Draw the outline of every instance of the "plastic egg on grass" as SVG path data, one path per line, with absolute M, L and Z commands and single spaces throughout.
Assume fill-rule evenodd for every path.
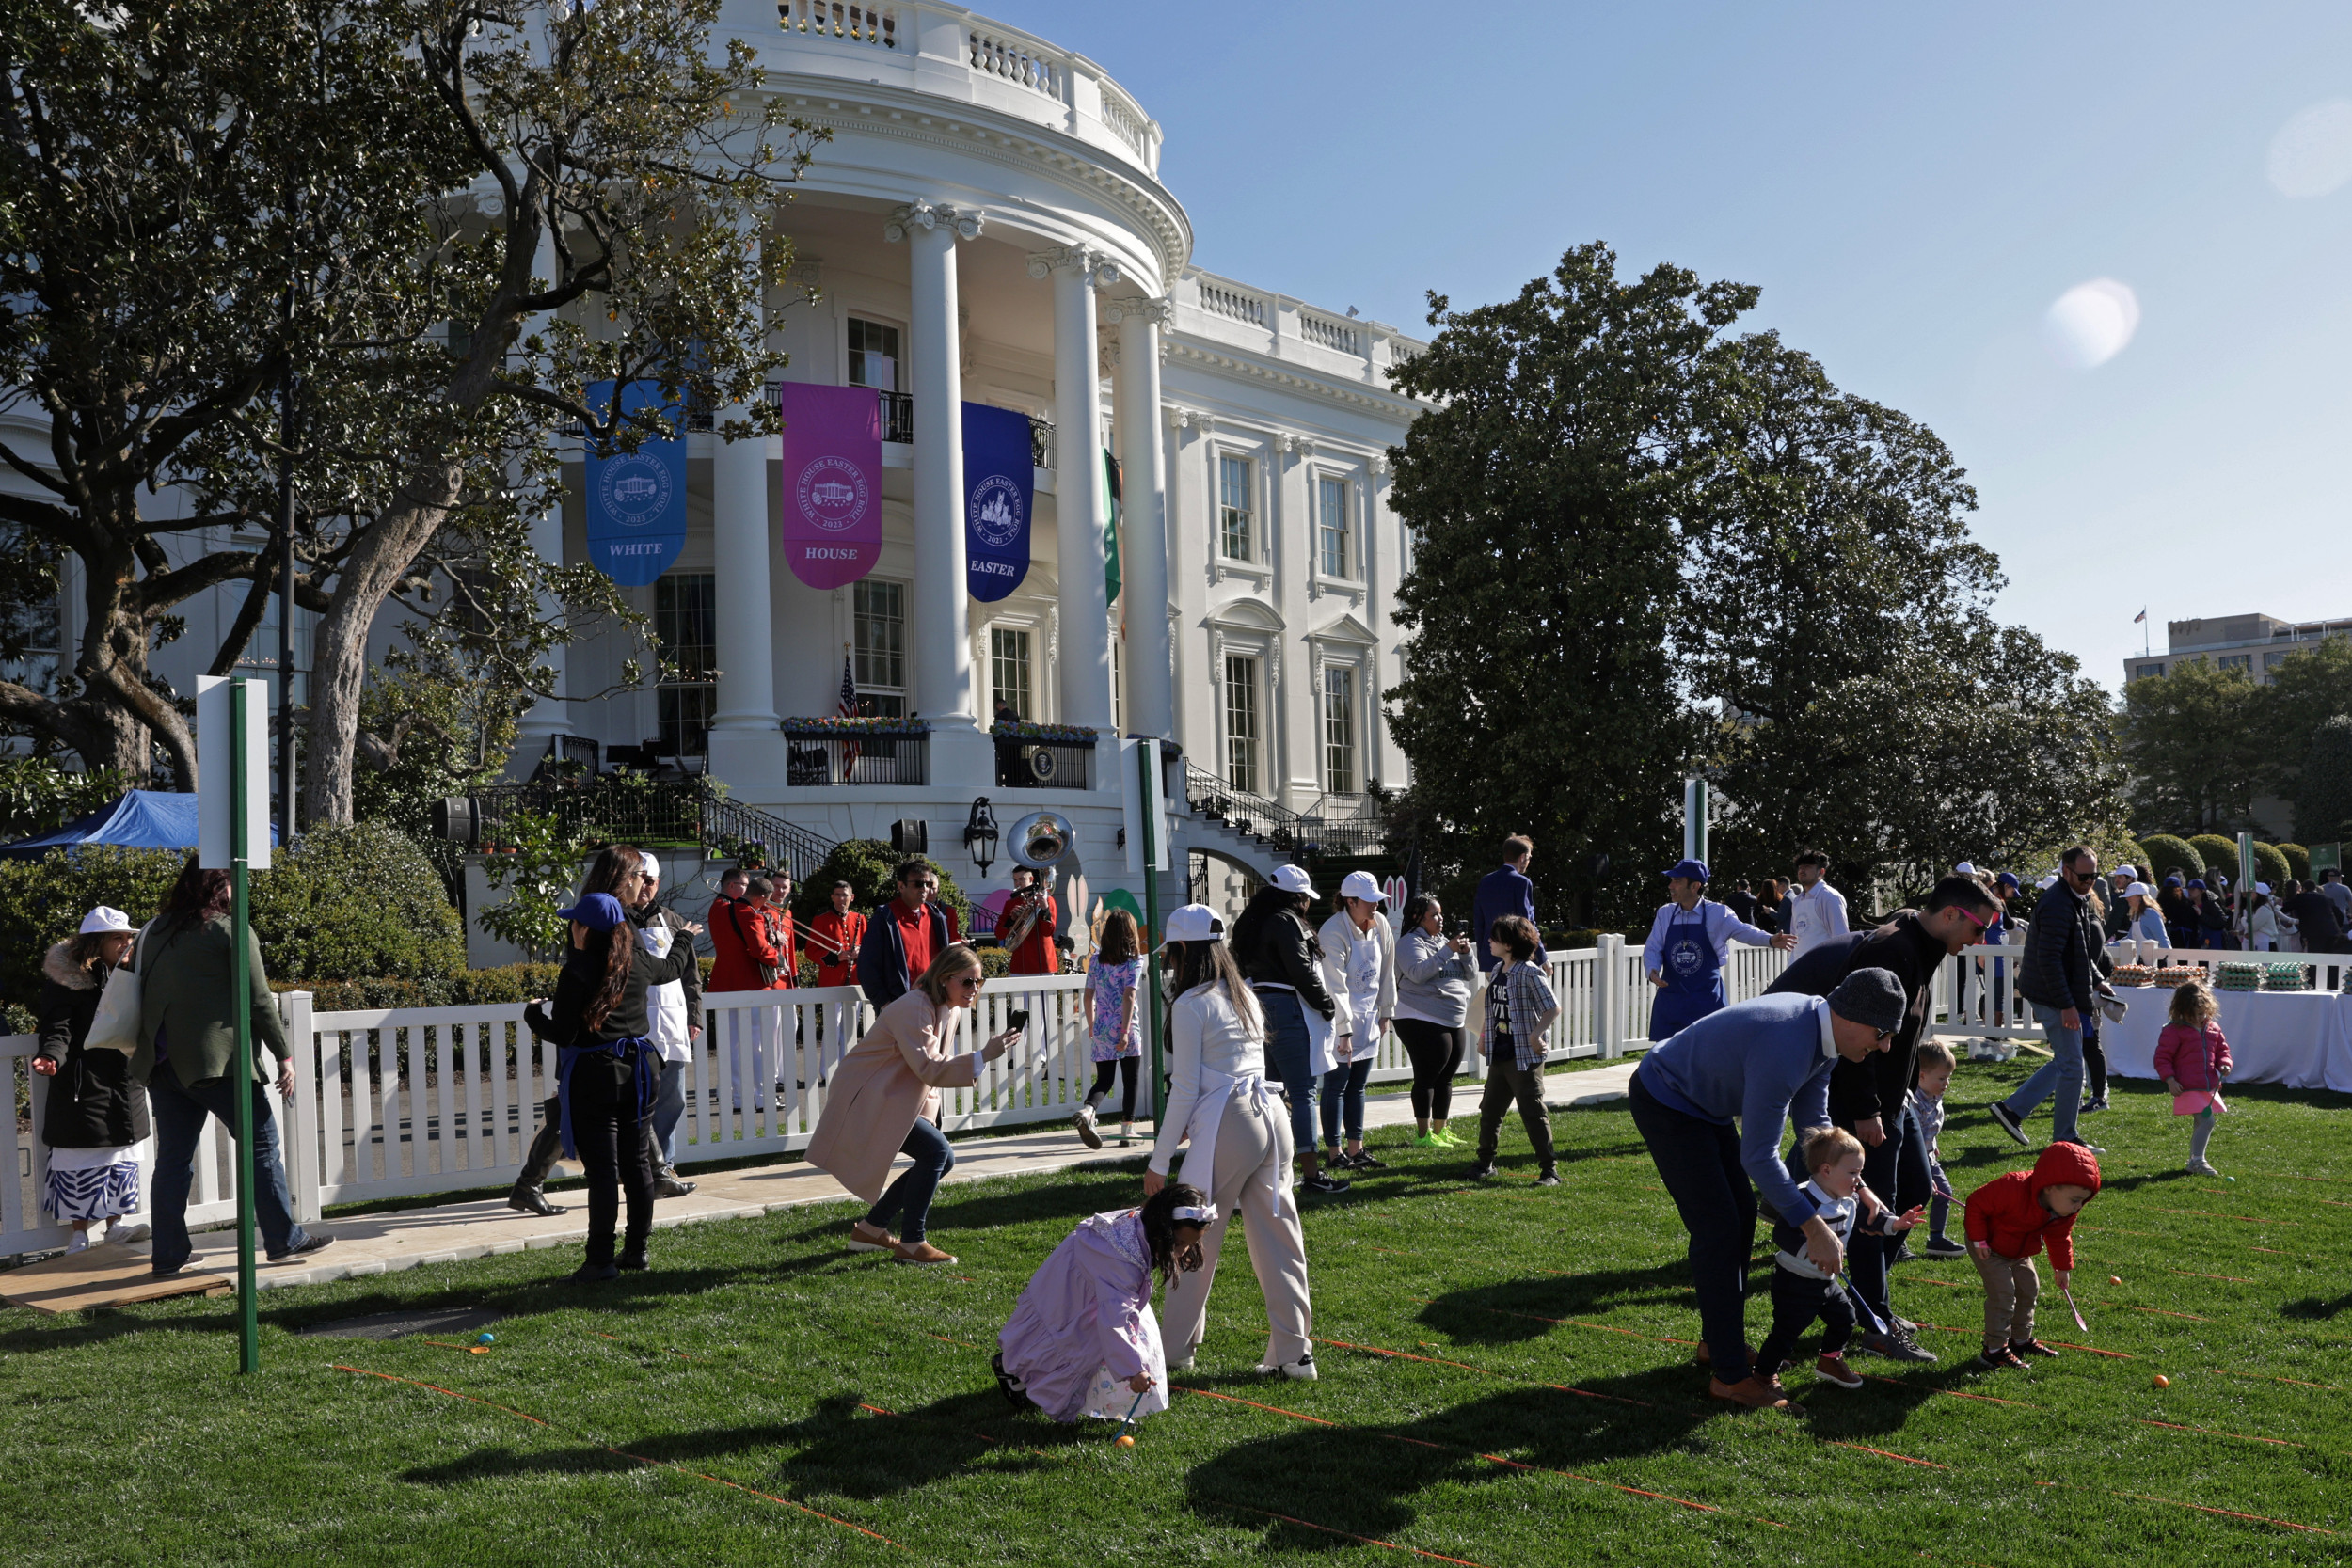
M 2156 1374 L 2153 1380 L 2153 1386 L 2159 1389 L 2169 1388 L 2169 1378 L 2163 1374 Z
M 1117 1440 L 1117 1446 L 1125 1449 L 1133 1449 L 1135 1445 L 1135 1439 L 1132 1435 L 1122 1434 Z

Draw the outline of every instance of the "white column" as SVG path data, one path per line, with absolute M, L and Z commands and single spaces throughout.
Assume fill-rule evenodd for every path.
M 1172 319 L 1172 303 L 1164 297 L 1113 302 L 1106 311 L 1120 330 L 1120 357 L 1115 385 L 1122 474 L 1121 571 L 1127 641 L 1128 731 L 1138 736 L 1173 737 L 1176 722 L 1169 641 L 1167 477 L 1160 424 L 1161 388 L 1159 329 Z
M 715 651 L 719 673 L 716 707 L 711 725 L 710 768 L 714 776 L 743 784 L 782 771 L 783 749 L 775 709 L 773 666 L 773 603 L 770 546 L 769 462 L 778 444 L 774 436 L 752 436 L 733 442 L 722 438 L 713 456 L 712 489 Z M 738 403 L 719 410 L 716 428 L 752 418 L 753 409 Z M 755 218 L 746 220 L 746 238 L 758 243 L 760 225 Z
M 966 572 L 963 452 L 961 444 L 957 240 L 977 238 L 984 221 L 978 213 L 917 200 L 893 212 L 884 236 L 910 245 L 914 546 L 914 644 L 915 714 L 932 725 L 933 783 L 961 784 L 951 756 L 974 749 L 982 767 L 988 760 L 975 716 Z M 957 740 L 964 733 L 972 737 L 969 749 Z
M 566 645 L 558 641 L 542 657 L 552 670 L 552 696 L 542 698 L 519 720 L 511 771 L 527 776 L 547 754 L 550 736 L 572 732 L 573 724 L 566 694 Z M 561 565 L 564 560 L 563 493 L 560 484 L 547 507 L 531 517 L 528 533 L 532 547 L 543 560 Z M 550 283 L 556 278 L 558 265 L 552 231 L 543 230 L 533 264 L 534 276 Z M 554 594 L 541 594 L 538 608 L 542 622 L 555 622 L 564 614 L 560 600 Z M 526 320 L 517 332 L 517 343 L 546 329 L 548 317 L 537 316 Z M 518 464 L 510 472 L 510 481 L 520 482 Z
M 1107 731 L 1112 727 L 1102 480 L 1096 468 L 1101 462 L 1099 381 L 1095 287 L 1118 279 L 1116 264 L 1089 246 L 1079 245 L 1030 256 L 1027 267 L 1032 277 L 1052 277 L 1054 293 L 1057 551 L 1058 591 L 1063 624 L 1058 664 L 1062 722 Z

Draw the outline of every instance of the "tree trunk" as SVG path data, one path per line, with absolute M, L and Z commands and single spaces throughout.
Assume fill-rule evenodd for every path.
M 304 823 L 344 824 L 354 819 L 353 767 L 370 632 L 378 610 L 461 497 L 464 478 L 461 465 L 438 457 L 426 462 L 403 488 L 399 502 L 362 535 L 341 571 L 329 609 L 320 624 L 314 643 L 301 816 Z

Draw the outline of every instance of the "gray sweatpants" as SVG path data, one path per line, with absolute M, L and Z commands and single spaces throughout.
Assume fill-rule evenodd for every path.
M 1171 1364 L 1190 1358 L 1204 1337 L 1206 1308 L 1223 1242 L 1236 1212 L 1244 1218 L 1247 1246 L 1263 1297 L 1269 1330 L 1265 1365 L 1294 1364 L 1311 1352 L 1311 1311 L 1303 1239 L 1295 1195 L 1286 1192 L 1295 1146 L 1285 1120 L 1237 1096 L 1226 1105 L 1216 1142 L 1216 1172 L 1205 1181 L 1187 1150 L 1179 1179 L 1208 1192 L 1219 1213 L 1202 1236 L 1203 1267 L 1179 1275 L 1163 1305 L 1163 1340 Z M 1281 1215 L 1273 1213 L 1276 1194 L 1282 1193 Z

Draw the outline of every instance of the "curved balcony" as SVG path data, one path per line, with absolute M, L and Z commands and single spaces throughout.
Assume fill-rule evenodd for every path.
M 740 38 L 761 46 L 761 65 L 770 71 L 836 79 L 845 84 L 891 86 L 973 105 L 1063 133 L 1156 179 L 1162 130 L 1103 69 L 1086 57 L 961 7 L 902 0 L 773 0 L 775 37 L 737 24 L 749 20 L 753 0 L 741 0 L 722 22 Z

